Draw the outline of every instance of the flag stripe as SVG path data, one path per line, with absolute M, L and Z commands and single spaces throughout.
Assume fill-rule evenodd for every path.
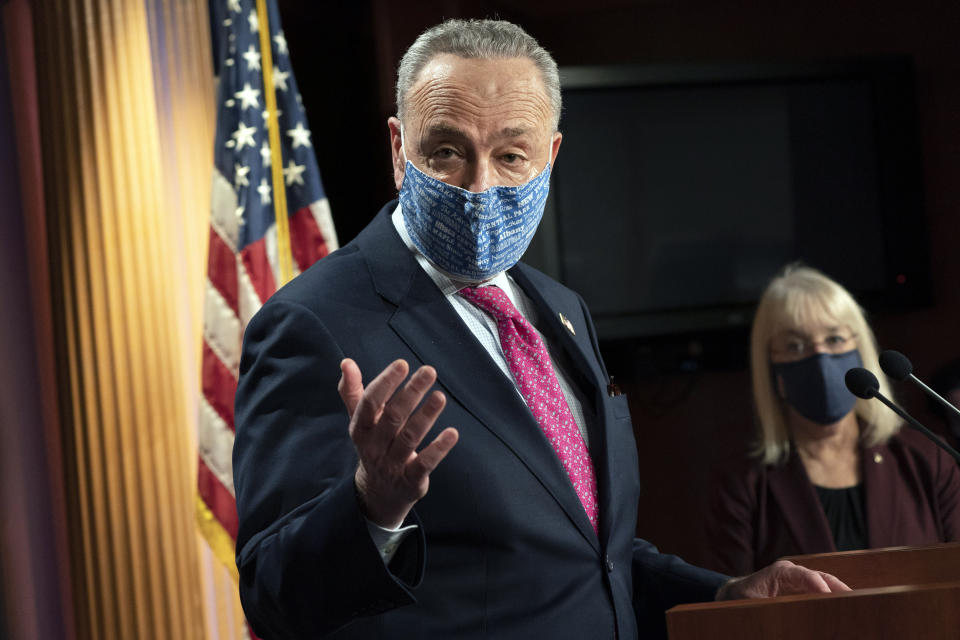
M 211 203 L 211 225 L 234 253 L 237 249 L 239 236 L 239 224 L 240 220 L 237 215 L 238 203 L 237 195 L 231 184 L 216 168 L 213 173 Z
M 205 292 L 204 311 L 204 341 L 231 372 L 236 372 L 239 368 L 239 363 L 242 327 L 237 316 L 217 289 L 208 280 Z
M 208 344 L 204 342 L 202 356 L 202 388 L 204 398 L 231 430 L 234 430 L 234 399 L 237 383 L 232 371 L 228 369 L 210 348 Z
M 238 256 L 237 261 L 237 265 L 239 285 L 239 319 L 241 326 L 246 327 L 252 318 L 262 305 L 262 302 L 253 284 L 253 283 L 242 262 Z
M 215 230 L 212 226 L 209 235 L 208 266 L 208 279 L 220 294 L 226 303 L 233 311 L 234 315 L 238 315 L 238 300 L 237 271 L 235 267 L 236 255 Z
M 198 464 L 198 493 L 215 518 L 232 539 L 236 540 L 238 528 L 238 522 L 234 498 L 211 472 L 201 458 Z
M 268 257 L 266 237 L 246 246 L 240 253 L 243 266 L 261 302 L 265 302 L 276 289 L 276 282 L 274 278 L 274 270 Z
M 316 261 L 317 256 L 324 257 L 328 252 L 324 238 L 310 208 L 305 206 L 289 218 L 290 225 L 291 247 L 293 257 L 299 269 L 303 271 Z
M 205 398 L 201 398 L 199 417 L 198 443 L 200 456 L 204 460 L 209 471 L 215 475 L 226 490 L 230 493 L 234 493 L 232 473 L 232 449 L 235 437 L 234 433 L 207 402 Z
M 327 251 L 332 252 L 339 248 L 337 236 L 334 228 L 332 216 L 328 200 L 325 197 L 310 204 L 309 207 L 324 240 Z

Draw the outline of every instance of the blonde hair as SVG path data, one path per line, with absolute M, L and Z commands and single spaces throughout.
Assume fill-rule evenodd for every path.
M 881 394 L 893 398 L 886 376 L 880 370 L 875 336 L 867 323 L 864 312 L 846 289 L 816 269 L 792 263 L 770 282 L 759 301 L 751 333 L 750 355 L 754 403 L 759 424 L 760 436 L 756 451 L 766 465 L 784 461 L 789 454 L 790 434 L 787 426 L 785 402 L 774 389 L 770 367 L 769 350 L 771 338 L 781 331 L 825 323 L 848 327 L 854 335 L 863 366 L 877 376 Z M 886 442 L 900 427 L 900 419 L 878 401 L 857 398 L 854 411 L 866 427 L 860 438 L 869 446 Z

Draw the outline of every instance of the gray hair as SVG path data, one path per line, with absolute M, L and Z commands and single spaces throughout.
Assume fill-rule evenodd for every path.
M 561 99 L 559 75 L 556 63 L 547 51 L 540 46 L 535 39 L 515 24 L 500 20 L 468 20 L 450 19 L 423 32 L 404 54 L 399 65 L 396 89 L 397 115 L 403 122 L 406 109 L 406 97 L 425 65 L 436 56 L 442 54 L 451 54 L 464 58 L 496 59 L 501 58 L 526 58 L 532 61 L 540 72 L 553 110 L 553 128 L 557 130 L 561 111 Z

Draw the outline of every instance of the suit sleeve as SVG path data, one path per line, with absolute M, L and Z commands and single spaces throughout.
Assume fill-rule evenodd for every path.
M 683 603 L 713 601 L 718 589 L 728 580 L 729 576 L 691 565 L 676 556 L 660 553 L 654 545 L 636 537 L 633 548 L 633 571 L 634 607 L 638 629 L 643 630 L 645 637 L 667 637 L 665 611 L 672 607 Z
M 707 546 L 705 550 L 705 566 L 734 576 L 742 576 L 757 570 L 754 545 L 757 514 L 753 471 L 738 465 L 714 472 L 711 484 L 709 503 L 705 526 L 705 538 Z
M 371 538 L 356 499 L 353 478 L 357 460 L 348 432 L 348 417 L 337 390 L 343 351 L 314 313 L 297 304 L 271 300 L 256 315 L 246 329 L 235 408 L 236 432 L 233 461 L 239 525 L 237 552 L 241 598 L 247 618 L 256 633 L 265 639 L 321 637 L 360 616 L 371 615 L 413 602 L 410 590 L 421 579 L 424 555 L 422 527 L 405 541 L 389 568 L 385 566 Z

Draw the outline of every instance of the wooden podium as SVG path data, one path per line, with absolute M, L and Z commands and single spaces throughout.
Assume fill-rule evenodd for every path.
M 788 640 L 814 638 L 852 638 L 960 640 L 960 542 L 922 547 L 905 547 L 799 556 L 786 558 L 800 565 L 834 574 L 855 590 L 851 592 L 692 604 L 675 607 L 666 612 L 670 640 L 721 640 L 747 638 Z

